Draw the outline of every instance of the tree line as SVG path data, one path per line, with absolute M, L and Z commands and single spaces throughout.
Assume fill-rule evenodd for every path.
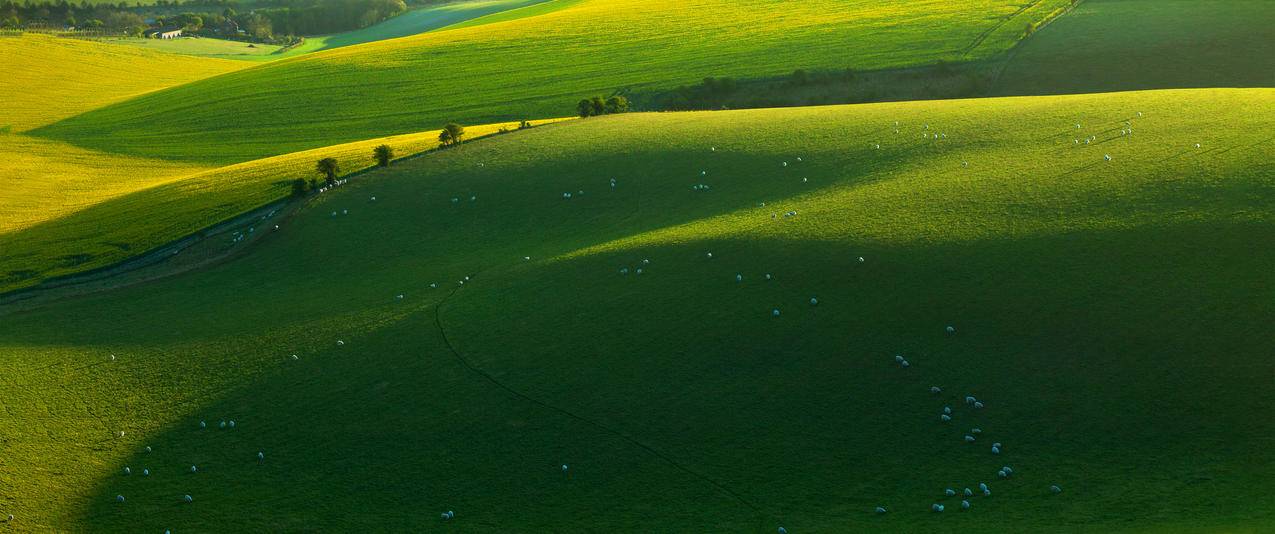
M 125 3 L 93 5 L 84 0 L 77 4 L 64 0 L 33 3 L 4 0 L 0 4 L 0 28 L 60 27 L 70 29 L 93 30 L 132 36 L 140 35 L 148 29 L 181 29 L 190 34 L 233 39 L 248 39 L 264 42 L 292 42 L 291 36 L 323 34 L 359 29 L 382 21 L 407 11 L 405 0 L 268 0 L 258 3 L 256 8 L 243 13 L 237 12 L 230 0 L 159 0 L 152 6 L 131 6 Z M 174 13 L 172 7 L 193 8 L 180 13 Z

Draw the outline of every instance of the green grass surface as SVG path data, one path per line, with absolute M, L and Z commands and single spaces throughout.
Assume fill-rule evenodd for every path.
M 1216 87 L 1275 87 L 1275 3 L 1261 0 L 1086 0 L 1070 13 L 1062 17 L 1025 42 L 1008 65 L 995 92 L 1002 94 L 1058 94 L 1162 88 Z
M 0 292 L 28 287 L 58 276 L 104 267 L 150 250 L 250 210 L 288 196 L 291 180 L 317 178 L 315 163 L 324 156 L 337 158 L 344 174 L 373 167 L 373 147 L 388 143 L 399 157 L 417 154 L 438 147 L 438 130 L 337 145 L 216 168 L 201 167 L 163 161 L 98 153 L 54 142 L 17 136 L 0 136 L 3 146 L 25 157 L 0 160 L 0 172 L 19 179 L 0 182 L 0 249 L 5 253 L 0 265 Z M 516 123 L 469 126 L 467 136 L 472 139 L 518 127 Z M 553 121 L 533 121 L 537 125 Z
M 767 0 L 662 0 L 634 5 L 616 0 L 588 0 L 537 16 L 431 33 L 311 54 L 204 81 L 94 111 L 39 130 L 41 135 L 110 152 L 219 163 L 235 162 L 331 144 L 436 127 L 449 120 L 482 123 L 569 114 L 580 97 L 623 89 L 666 88 L 712 76 L 772 76 L 803 68 L 869 69 L 910 66 L 941 60 L 975 60 L 992 56 L 1013 45 L 1021 32 L 1007 31 L 1007 25 L 1022 22 L 1021 4 L 1003 0 L 955 3 L 944 0 L 911 1 L 823 0 L 793 4 Z M 1047 0 L 1036 5 L 1063 5 L 1066 0 Z
M 310 52 L 414 35 L 489 16 L 506 10 L 518 10 L 525 7 L 545 2 L 547 0 L 476 0 L 434 6 L 412 10 L 378 24 L 362 29 L 344 33 L 306 38 L 305 43 L 280 55 L 286 58 Z
M 197 37 L 183 37 L 175 39 L 132 38 L 109 40 L 111 44 L 121 44 L 178 54 L 242 60 L 267 60 L 281 56 L 274 53 L 282 46 L 220 39 Z
M 396 165 L 319 198 L 245 256 L 205 271 L 3 317 L 0 329 L 0 459 L 0 508 L 20 530 L 164 531 L 616 531 L 844 532 L 1265 531 L 1275 527 L 1275 499 L 1266 487 L 1275 474 L 1275 390 L 1270 388 L 1275 250 L 1259 244 L 1275 232 L 1274 90 L 1186 90 L 683 114 L 639 114 L 577 121 L 501 136 Z M 942 491 L 983 481 L 994 492 L 963 513 Z M 984 430 L 973 446 L 960 439 L 973 426 Z M 977 411 L 960 401 L 969 393 L 987 403 Z M 951 425 L 938 421 L 944 404 L 955 409 Z M 1002 464 L 1015 468 L 1009 481 L 995 477 Z

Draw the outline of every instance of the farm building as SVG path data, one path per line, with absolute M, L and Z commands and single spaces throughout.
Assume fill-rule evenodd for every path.
M 147 38 L 164 39 L 171 39 L 179 37 L 182 35 L 182 29 L 179 28 L 175 29 L 162 29 L 148 30 L 145 34 Z

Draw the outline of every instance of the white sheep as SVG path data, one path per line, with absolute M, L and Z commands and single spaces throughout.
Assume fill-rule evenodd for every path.
M 811 305 L 814 306 L 818 304 L 818 302 L 817 298 L 813 297 L 811 297 L 810 302 Z
M 713 255 L 711 252 L 708 252 L 706 255 L 707 258 L 710 259 L 714 256 Z
M 742 274 L 737 274 L 735 278 L 737 282 L 742 282 Z
M 197 472 L 197 468 L 195 465 L 191 465 L 190 467 L 190 471 L 191 473 L 195 473 Z
M 257 459 L 260 461 L 264 461 L 264 453 L 263 451 L 259 451 L 257 455 Z
M 932 505 L 932 510 L 935 512 L 943 512 L 945 508 L 943 504 L 941 504 L 936 503 Z
M 342 340 L 338 340 L 337 343 L 338 346 L 344 346 L 345 344 L 346 343 Z
M 767 280 L 771 280 L 772 279 L 772 275 L 769 273 L 768 272 L 765 276 L 766 281 Z
M 1198 149 L 1201 148 L 1201 144 L 1199 143 L 1197 143 L 1193 146 Z
M 961 506 L 963 510 L 968 510 L 971 506 L 968 500 L 962 500 L 961 502 Z
M 777 529 L 778 534 L 787 534 L 787 529 L 781 526 Z
M 1050 489 L 1051 493 L 1058 494 L 1062 492 L 1061 488 L 1057 485 L 1051 485 L 1049 489 Z
M 930 390 L 932 394 L 938 394 L 941 392 L 941 388 L 937 386 L 931 386 Z
M 864 257 L 861 257 L 861 256 L 857 258 L 857 261 L 860 263 L 864 263 L 865 261 Z
M 964 436 L 964 440 L 968 443 L 971 443 L 975 441 L 975 437 L 968 434 Z
M 995 455 L 999 455 L 1000 453 L 1000 448 L 996 446 L 991 447 L 991 452 Z
M 941 414 L 940 417 L 942 422 L 947 422 L 951 421 L 951 419 L 950 415 L 945 414 Z
M 901 361 L 901 367 L 907 368 L 910 367 L 910 363 L 906 360 L 905 359 L 902 363 Z
M 227 425 L 231 428 L 235 428 L 236 424 L 234 420 L 230 420 Z
M 954 334 L 956 330 L 954 327 L 949 325 L 945 329 L 946 333 L 950 334 Z
M 989 488 L 988 487 L 985 483 L 979 483 L 978 488 L 983 491 L 988 491 Z
M 967 487 L 963 489 L 963 495 L 968 496 L 972 496 L 973 494 L 972 490 Z
M 121 503 L 125 502 L 125 499 L 123 495 L 117 495 L 116 497 L 116 501 Z
M 784 161 L 786 162 L 783 162 L 782 165 L 783 167 L 787 167 L 788 166 L 788 162 Z
M 956 491 L 950 488 L 949 488 L 944 490 L 944 492 L 947 497 L 951 497 L 956 495 Z
M 143 476 L 149 476 L 150 474 L 149 470 L 148 468 L 144 468 L 143 471 Z
M 895 358 L 896 363 L 901 363 L 904 361 L 904 357 L 901 355 L 895 355 L 894 360 Z
M 1111 161 L 1112 159 L 1110 155 L 1104 155 L 1104 160 L 1107 161 Z
M 187 494 L 183 496 L 184 503 L 185 502 L 190 504 L 193 500 L 192 496 L 188 494 Z
M 970 430 L 971 434 L 981 434 L 981 428 L 974 428 Z
M 781 316 L 780 315 L 780 310 L 777 308 L 776 308 L 772 310 L 772 316 L 777 317 Z
M 199 426 L 202 430 L 202 428 L 206 428 L 206 422 L 201 420 L 199 424 Z
M 983 403 L 980 401 L 975 401 L 973 405 L 976 409 L 980 409 L 984 407 Z
M 566 464 L 562 464 L 561 467 L 562 472 L 566 473 L 569 469 L 569 466 Z
M 145 452 L 148 453 L 152 452 L 152 448 L 150 446 L 146 446 L 144 449 Z
M 966 396 L 964 400 L 966 404 L 972 404 L 976 401 L 974 396 Z
M 127 466 L 123 468 L 123 471 L 124 475 L 131 475 L 131 469 Z
M 880 514 L 885 514 L 887 511 L 884 507 L 878 506 L 875 509 L 875 513 Z
M 943 413 L 946 414 L 950 415 L 952 412 L 951 408 L 947 406 L 946 405 L 943 409 Z

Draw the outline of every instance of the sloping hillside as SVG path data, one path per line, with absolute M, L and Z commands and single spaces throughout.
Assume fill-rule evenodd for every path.
M 15 131 L 22 131 L 56 122 L 100 107 L 153 91 L 244 68 L 248 64 L 226 60 L 175 55 L 132 47 L 87 40 L 58 38 L 35 34 L 24 34 L 19 37 L 0 37 L 0 65 L 6 66 L 0 80 L 0 128 L 8 127 Z M 178 122 L 182 118 L 169 118 Z
M 1044 9 L 1023 10 L 1019 2 L 1000 0 L 955 3 L 944 0 L 911 1 L 821 0 L 794 3 L 771 0 L 662 0 L 635 4 L 618 0 L 587 0 L 541 15 L 337 49 L 262 66 L 234 76 L 219 77 L 106 108 L 41 129 L 41 135 L 107 151 L 204 162 L 231 163 L 337 143 L 438 127 L 450 119 L 475 124 L 570 114 L 579 98 L 612 91 L 675 87 L 711 76 L 770 76 L 790 73 L 796 69 L 871 69 L 909 66 L 943 60 L 976 60 L 1006 50 L 1022 33 L 1002 28 L 1026 25 L 1028 15 L 1045 16 Z M 1067 0 L 1043 0 L 1039 5 L 1064 5 Z
M 1275 148 L 1267 136 L 1275 110 L 1273 90 L 1191 90 L 683 114 L 643 114 L 576 121 L 498 137 L 396 165 L 320 197 L 250 255 L 198 273 L 5 317 L 0 336 L 0 434 L 0 513 L 13 513 L 16 528 L 109 531 L 293 530 L 708 531 L 788 532 L 885 531 L 1267 530 L 1275 526 L 1275 498 L 1264 488 L 1274 473 L 1271 373 L 1275 251 L 1255 244 L 1275 233 Z M 978 491 L 965 512 L 943 489 Z

